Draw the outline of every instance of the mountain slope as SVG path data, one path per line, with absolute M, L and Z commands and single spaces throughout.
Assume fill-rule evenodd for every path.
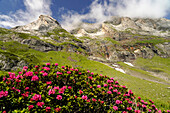
M 169 109 L 169 93 L 168 84 L 170 84 L 170 78 L 168 70 L 170 66 L 169 60 L 170 54 L 169 27 L 169 20 L 159 19 L 155 20 L 149 19 L 135 19 L 119 17 L 115 17 L 111 20 L 105 22 L 98 25 L 89 24 L 85 24 L 74 30 L 69 32 L 62 28 L 60 24 L 54 19 L 48 16 L 41 15 L 38 20 L 30 24 L 24 26 L 20 26 L 9 30 L 9 29 L 0 28 L 0 70 L 6 71 L 15 70 L 29 64 L 43 64 L 47 62 L 57 62 L 62 65 L 70 64 L 74 67 L 80 67 L 91 70 L 91 71 L 111 76 L 115 73 L 113 76 L 133 90 L 137 95 L 149 98 L 155 99 L 155 101 L 158 101 L 158 105 L 161 109 L 162 106 L 167 109 Z M 117 68 L 123 68 L 126 74 L 113 70 Z M 123 62 L 128 62 L 132 63 L 136 67 L 130 67 Z M 159 86 L 158 92 L 150 91 L 152 88 L 156 90 Z M 111 67 L 109 67 L 100 63 L 108 64 Z M 164 58 L 166 63 L 162 62 Z M 163 77 L 158 76 L 160 73 Z M 155 96 L 151 97 L 153 93 Z M 116 64 L 119 67 L 115 67 Z M 156 25 L 156 27 L 152 26 Z M 155 63 L 159 61 L 159 63 Z

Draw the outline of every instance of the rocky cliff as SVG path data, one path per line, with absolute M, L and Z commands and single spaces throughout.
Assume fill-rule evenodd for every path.
M 28 33 L 37 34 L 35 35 L 40 35 L 42 33 L 52 30 L 56 28 L 61 28 L 61 25 L 53 18 L 49 16 L 45 15 L 40 15 L 38 20 L 35 21 L 27 25 L 22 26 L 18 26 L 14 28 L 11 29 L 18 32 Z
M 16 60 L 7 58 L 12 55 L 5 55 L 5 53 L 11 54 L 11 49 L 7 44 L 12 43 L 25 47 L 29 50 L 30 49 L 43 52 L 54 51 L 65 51 L 74 52 L 78 54 L 82 54 L 87 56 L 94 60 L 98 59 L 104 62 L 116 62 L 121 61 L 130 62 L 134 61 L 138 57 L 148 58 L 150 59 L 156 55 L 160 56 L 164 58 L 170 57 L 170 40 L 169 42 L 170 34 L 170 20 L 164 19 L 153 19 L 145 18 L 147 19 L 137 18 L 119 17 L 115 17 L 102 23 L 96 24 L 92 24 L 82 23 L 78 28 L 74 29 L 70 32 L 68 32 L 64 29 L 61 26 L 56 20 L 49 16 L 41 15 L 38 20 L 29 24 L 24 26 L 20 26 L 13 28 L 9 30 L 1 28 L 0 31 L 0 47 L 1 51 L 0 69 L 7 70 L 17 67 L 23 62 L 23 64 L 29 64 L 28 59 L 27 60 L 20 58 L 20 55 L 14 54 Z M 10 61 L 11 63 L 10 67 L 6 67 L 8 66 Z M 16 46 L 16 51 L 18 49 Z

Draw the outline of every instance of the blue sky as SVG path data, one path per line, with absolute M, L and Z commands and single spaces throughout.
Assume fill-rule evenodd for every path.
M 121 16 L 136 17 L 140 17 L 147 18 L 145 17 L 154 18 L 160 18 L 164 17 L 165 18 L 170 19 L 170 0 L 0 0 L 0 27 L 10 28 L 13 27 L 20 25 L 24 25 L 29 23 L 39 18 L 37 17 L 42 14 L 51 16 L 59 21 L 63 27 L 67 29 L 71 29 L 79 23 L 83 21 L 90 22 L 96 22 L 96 23 L 105 21 L 106 20 L 110 17 L 116 15 Z

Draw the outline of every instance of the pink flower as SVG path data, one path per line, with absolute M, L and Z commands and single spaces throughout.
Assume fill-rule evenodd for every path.
M 143 108 L 146 108 L 146 105 L 142 105 Z
M 122 86 L 122 88 L 126 88 L 126 86 Z
M 107 83 L 111 83 L 109 79 L 108 78 Z
M 70 86 L 68 86 L 68 89 L 72 89 L 72 87 Z
M 141 97 L 138 97 L 139 100 L 141 100 Z
M 158 112 L 158 113 L 162 113 L 160 109 Z
M 62 87 L 64 90 L 68 88 L 65 86 Z
M 3 96 L 4 92 L 5 91 L 1 91 L 0 93 L 0 97 L 1 99 L 4 95 Z
M 91 80 L 93 80 L 93 77 L 91 76 L 87 77 Z
M 48 73 L 44 72 L 46 73 L 43 73 L 43 76 L 48 76 Z
M 6 79 L 5 75 L 3 78 L 3 81 L 7 80 Z
M 50 89 L 48 93 L 48 95 L 55 94 L 55 90 L 54 89 Z
M 71 74 L 71 72 L 69 71 L 67 71 L 67 74 Z
M 30 105 L 28 106 L 29 110 L 30 111 L 34 106 L 35 105 Z
M 51 81 L 47 81 L 46 84 L 48 85 L 53 83 Z
M 63 94 L 65 90 L 66 89 L 62 88 L 60 90 L 59 88 L 59 93 L 62 94 Z
M 16 78 L 15 73 L 11 73 L 10 76 L 11 79 L 15 79 Z
M 63 69 L 66 67 L 64 66 L 60 67 Z
M 112 85 L 115 87 L 120 87 L 117 85 Z
M 114 80 L 114 78 L 112 77 L 109 79 Z
M 112 94 L 112 92 L 110 91 L 106 92 L 109 94 Z
M 97 88 L 101 88 L 101 86 L 99 85 L 97 85 Z
M 117 106 L 113 106 L 113 108 L 116 112 L 118 109 L 118 107 Z
M 167 110 L 168 113 L 170 113 L 170 110 Z
M 47 66 L 52 65 L 50 63 L 46 63 Z
M 44 104 L 44 102 L 38 102 L 37 105 L 38 106 L 42 108 L 42 107 Z
M 37 75 L 35 76 L 33 76 L 31 80 L 32 81 L 38 81 L 39 79 Z
M 127 103 L 131 104 L 134 102 L 130 101 Z
M 118 92 L 118 90 L 116 89 L 114 90 L 112 91 L 114 92 Z
M 92 75 L 95 73 L 91 72 L 91 76 Z
M 154 103 L 150 98 L 149 101 L 153 104 Z
M 99 101 L 103 104 L 105 102 L 103 101 Z
M 84 92 L 81 90 L 79 90 L 80 95 Z
M 149 103 L 145 102 L 143 103 L 146 105 Z
M 35 68 L 36 68 L 40 67 L 36 65 Z
M 60 72 L 55 73 L 58 75 L 62 75 L 62 73 Z
M 129 90 L 128 94 L 129 92 L 129 94 L 133 94 L 132 90 Z
M 36 101 L 41 100 L 41 95 L 37 94 L 36 94 L 31 98 Z
M 140 113 L 140 110 L 135 110 L 135 113 Z
M 155 105 L 153 103 L 152 107 L 155 108 Z
M 128 113 L 125 111 L 121 112 L 124 113 Z
M 104 87 L 107 87 L 109 85 L 105 84 L 104 83 Z
M 55 110 L 56 112 L 60 112 L 61 110 L 61 108 L 56 108 Z
M 55 66 L 58 66 L 58 63 L 55 63 Z
M 33 72 L 29 71 L 30 72 L 26 72 L 26 76 L 33 76 Z
M 23 69 L 28 69 L 28 67 L 26 66 L 24 66 Z
M 118 84 L 118 81 L 115 81 L 115 84 Z
M 19 75 L 15 78 L 18 79 L 23 79 L 23 76 L 21 75 Z
M 89 100 L 85 100 L 88 102 L 90 102 L 90 99 L 87 99 Z
M 78 72 L 78 69 L 76 69 L 74 70 Z
M 18 72 L 18 74 L 22 74 L 22 72 Z
M 113 89 L 112 85 L 111 87 L 110 85 L 109 90 Z
M 4 91 L 6 92 L 3 92 L 3 96 L 6 97 L 8 96 L 8 91 Z
M 88 98 L 88 97 L 83 95 L 82 98 L 82 99 L 87 100 Z
M 74 71 L 74 68 L 69 69 L 72 71 Z
M 51 111 L 51 107 L 47 107 L 45 108 L 46 112 L 50 112 Z
M 92 98 L 92 101 L 94 102 L 98 101 L 94 98 Z
M 29 96 L 29 94 L 28 96 L 29 92 L 26 92 L 20 95 L 24 96 L 22 97 L 24 98 Z
M 44 67 L 42 68 L 48 71 L 51 69 L 48 67 Z
M 122 94 L 120 93 L 122 92 L 117 92 L 118 95 Z
M 131 107 L 127 107 L 127 110 L 130 111 L 133 109 Z
M 18 91 L 19 93 L 22 92 L 18 89 L 15 90 Z
M 150 108 L 149 110 L 148 108 L 148 112 L 151 112 Z
M 56 87 L 55 85 L 53 89 L 56 90 L 56 89 L 59 90 L 59 86 Z
M 123 101 L 117 100 L 116 99 L 116 104 L 121 104 L 122 102 Z
M 62 100 L 62 96 L 61 95 L 57 95 L 56 99 L 58 100 Z
M 142 103 L 144 103 L 144 100 L 141 100 Z

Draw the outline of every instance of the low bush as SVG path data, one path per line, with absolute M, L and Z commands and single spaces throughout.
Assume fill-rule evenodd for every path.
M 161 112 L 161 111 L 157 109 L 152 100 L 146 102 L 140 98 L 141 97 L 136 98 L 132 91 L 124 86 L 120 85 L 118 81 L 103 75 L 95 74 L 87 70 L 84 70 L 80 68 L 74 68 L 67 66 L 58 67 L 58 63 L 54 64 L 46 63 L 48 64 L 40 66 L 38 65 L 35 66 L 31 65 L 28 67 L 24 66 L 22 70 L 15 73 L 10 72 L 6 75 L 0 77 L 0 111 L 3 112 L 16 112 L 14 113 L 21 112 L 59 112 L 74 113 L 78 112 L 99 113 L 108 112 L 112 113 L 115 112 L 122 113 L 133 112 L 137 113 L 144 112 Z M 162 112 L 170 112 L 169 110 Z

